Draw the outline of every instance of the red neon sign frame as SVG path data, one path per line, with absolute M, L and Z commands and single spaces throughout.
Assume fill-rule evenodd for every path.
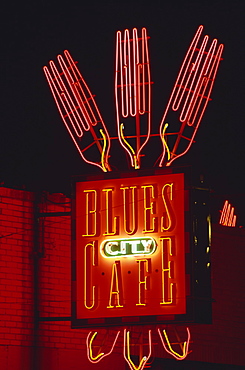
M 147 317 L 157 316 L 174 319 L 175 315 L 182 315 L 186 314 L 185 269 L 185 209 L 184 174 L 165 174 L 148 177 L 140 177 L 81 182 L 76 182 L 76 201 L 74 217 L 76 224 L 75 239 L 73 248 L 76 266 L 75 301 L 75 320 L 81 324 L 88 322 L 93 323 L 99 318 L 101 323 L 113 317 L 117 323 L 125 324 L 130 317 Z

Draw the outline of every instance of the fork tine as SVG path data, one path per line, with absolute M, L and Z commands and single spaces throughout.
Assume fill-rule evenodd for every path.
M 132 90 L 131 69 L 131 52 L 130 47 L 129 30 L 125 30 L 124 34 L 124 38 L 123 59 L 123 63 L 125 79 L 125 94 L 123 95 L 124 101 L 125 106 L 126 104 L 126 113 L 123 117 L 128 117 L 129 113 L 132 114 Z
M 200 72 L 200 67 L 203 57 L 206 45 L 208 40 L 208 36 L 205 36 L 203 40 L 202 44 L 198 53 L 196 59 L 193 63 L 194 72 L 193 74 L 191 70 L 189 74 L 188 80 L 185 85 L 181 86 L 183 90 L 182 97 L 180 98 L 184 98 L 184 102 L 183 107 L 180 114 L 180 118 L 179 118 L 181 122 L 184 122 L 188 113 L 189 108 L 190 109 L 193 98 L 195 95 L 195 90 L 197 89 L 200 78 L 201 78 L 203 67 L 201 71 Z M 193 88 L 195 89 L 193 94 Z
M 72 135 L 76 134 L 78 137 L 82 137 L 83 132 L 79 123 L 75 115 L 76 109 L 69 104 L 69 100 L 66 97 L 66 88 L 61 79 L 58 71 L 53 61 L 50 61 L 50 67 L 53 74 L 53 78 L 51 75 L 46 65 L 43 69 L 48 82 L 55 101 L 58 109 L 63 120 L 67 128 Z M 67 121 L 68 118 L 68 123 Z
M 223 45 L 221 44 L 218 49 L 215 57 L 214 53 L 215 51 L 214 48 L 209 58 L 210 60 L 208 64 L 203 73 L 203 77 L 200 80 L 199 84 L 199 88 L 195 95 L 197 96 L 193 100 L 192 104 L 192 108 L 188 114 L 187 125 L 197 127 L 199 124 L 205 111 L 207 105 L 210 100 L 210 97 L 213 86 L 218 68 L 221 59 L 221 55 L 223 50 Z M 201 106 L 203 102 L 203 106 Z M 215 45 L 216 46 L 217 42 Z
M 88 115 L 84 106 L 84 104 L 78 93 L 78 92 L 74 84 L 71 74 L 69 70 L 71 68 L 71 64 L 67 66 L 62 56 L 58 54 L 57 58 L 61 68 L 64 76 L 65 76 L 67 84 L 71 93 L 72 93 L 75 99 L 75 105 L 73 102 L 72 98 L 71 98 L 73 105 L 79 107 L 82 113 L 83 117 L 79 117 L 84 130 L 88 132 L 90 128 L 90 124 Z
M 163 150 L 159 165 L 161 167 L 164 161 L 166 141 L 161 137 L 164 130 L 166 116 L 170 109 L 176 111 L 180 109 L 179 118 L 181 125 L 171 152 L 171 157 L 169 161 L 166 165 L 168 166 L 175 160 L 186 153 L 192 144 L 199 125 L 208 103 L 216 75 L 224 45 L 220 44 L 217 51 L 217 39 L 213 40 L 207 52 L 205 50 L 209 37 L 206 35 L 203 39 L 199 48 L 197 48 L 203 28 L 201 25 L 197 31 L 191 43 L 184 60 L 171 94 L 160 125 L 160 137 L 162 138 Z M 186 139 L 187 147 L 180 154 L 176 154 L 177 149 L 182 138 Z M 184 137 L 183 133 L 186 126 L 193 127 L 190 137 Z
M 138 88 L 139 82 L 140 80 L 138 79 L 139 73 L 139 62 L 140 64 L 139 57 L 139 46 L 138 33 L 136 28 L 134 28 L 133 31 L 133 62 L 132 60 L 133 65 L 131 66 L 132 72 L 130 72 L 133 81 L 130 82 L 132 83 L 131 90 L 131 100 L 132 102 L 131 115 L 135 117 L 138 112 L 139 108 L 138 99 L 138 94 L 139 90 Z
M 128 98 L 129 94 L 128 89 L 128 75 L 127 56 L 125 56 L 129 54 L 129 41 L 129 31 L 126 29 L 124 32 L 124 37 L 123 42 L 121 31 L 117 31 L 116 38 L 116 50 L 115 83 L 115 99 L 116 111 L 118 134 L 119 142 L 129 155 L 132 167 L 134 164 L 134 160 L 129 146 L 125 145 L 125 141 L 122 135 L 121 130 L 122 126 L 121 121 L 121 114 L 123 118 L 128 117 L 129 113 Z
M 174 111 L 178 110 L 185 90 L 181 88 L 186 84 L 185 80 L 189 81 L 190 75 L 187 74 L 191 67 L 191 63 L 194 54 L 203 29 L 203 25 L 200 25 L 189 47 L 182 64 L 175 83 L 168 102 L 161 121 L 159 129 L 159 133 L 161 138 L 164 131 L 165 122 L 167 114 L 171 106 Z M 165 141 L 162 140 L 163 148 L 163 152 L 158 166 L 162 167 L 164 159 L 164 156 L 166 152 L 165 147 Z
M 83 134 L 82 130 L 78 135 L 78 132 L 72 120 L 71 112 L 71 108 L 68 103 L 66 107 L 65 101 L 67 103 L 67 99 L 64 99 L 65 95 L 64 93 L 63 96 L 57 88 L 61 86 L 63 86 L 63 82 L 60 81 L 60 75 L 57 70 L 55 66 L 53 61 L 50 61 L 50 66 L 52 71 L 54 75 L 54 77 L 52 77 L 46 65 L 45 67 L 44 65 L 43 69 L 55 101 L 60 114 L 65 125 L 72 139 L 80 154 L 85 161 L 84 157 L 77 142 L 76 137 L 77 135 L 80 139 L 83 135 Z M 58 87 L 56 85 L 55 82 L 57 82 Z M 64 112 L 62 109 L 63 106 Z M 68 119 L 69 121 L 66 120 Z M 70 125 L 69 123 L 70 120 Z M 74 133 L 75 130 L 75 135 Z
M 189 80 L 190 76 L 191 75 L 187 75 L 188 72 L 192 66 L 191 65 L 192 60 L 199 40 L 202 32 L 203 30 L 203 26 L 199 26 L 199 27 L 191 43 L 184 60 L 183 62 L 174 87 L 170 98 L 171 102 L 173 99 L 173 104 L 172 109 L 174 110 L 178 110 L 180 104 L 185 90 L 183 88 L 186 84 L 185 79 Z M 175 102 L 178 101 L 178 104 Z M 176 94 L 175 96 L 173 95 Z
M 210 97 L 219 64 L 221 59 L 221 55 L 223 50 L 223 45 L 221 44 L 218 49 L 218 51 L 214 59 L 210 73 L 210 77 L 209 78 L 205 76 L 199 81 L 199 87 L 198 83 L 195 90 L 193 94 L 193 103 L 189 103 L 194 105 L 191 108 L 188 116 L 186 116 L 186 121 L 182 121 L 182 125 L 174 146 L 172 153 L 173 154 L 171 159 L 167 165 L 169 165 L 175 160 L 181 156 L 185 155 L 190 148 L 194 140 L 195 136 L 200 124 L 202 118 L 208 103 L 211 100 Z M 175 154 L 178 147 L 180 141 L 183 136 L 183 132 L 186 125 L 193 127 L 193 131 L 190 137 L 187 142 L 187 146 L 185 150 L 181 153 L 177 155 Z M 203 83 L 207 84 L 205 89 L 205 85 L 202 93 L 200 92 Z M 208 88 L 206 96 L 204 94 L 207 88 Z M 193 112 L 193 117 L 190 116 Z
M 63 70 L 63 73 L 66 79 L 62 79 L 61 75 L 58 71 L 53 61 L 51 61 L 50 64 L 51 69 L 55 77 L 55 81 L 56 81 L 60 90 L 60 94 L 64 102 L 66 102 L 68 109 L 66 109 L 66 114 L 67 115 L 63 116 L 65 122 L 66 122 L 66 118 L 69 118 L 69 120 L 73 127 L 74 127 L 75 133 L 79 137 L 83 136 L 82 135 L 84 130 L 88 131 L 90 127 L 86 124 L 86 120 L 84 118 L 84 114 L 82 117 L 79 113 L 79 107 L 78 105 L 74 103 L 74 99 L 72 98 L 71 94 L 73 94 L 73 90 L 68 88 L 70 87 L 69 82 L 68 85 L 63 82 L 68 82 L 68 80 L 67 76 L 68 70 L 67 72 L 68 66 L 65 70 L 62 66 Z M 59 63 L 62 63 L 63 59 L 61 55 L 58 55 L 58 59 Z M 80 132 L 80 135 L 78 132 L 76 128 L 77 127 L 78 127 Z
M 149 112 L 150 108 L 151 95 L 150 82 L 150 69 L 146 67 L 150 66 L 149 65 L 149 55 L 147 37 L 147 33 L 145 28 L 143 28 L 142 31 L 142 43 L 141 58 L 142 60 L 140 66 L 139 64 L 138 73 L 138 101 L 139 113 L 142 114 Z M 140 69 L 142 70 L 140 74 Z
M 147 133 L 145 141 L 140 146 L 138 156 L 143 148 L 147 143 L 150 137 L 151 129 L 151 84 L 150 65 L 148 45 L 148 38 L 146 28 L 142 28 L 142 36 L 141 49 L 138 54 L 141 55 L 141 60 L 139 60 L 138 73 L 139 77 L 138 78 L 138 100 L 137 104 L 138 108 L 138 113 L 141 115 L 147 114 Z M 142 73 L 140 73 L 140 69 L 142 69 Z
M 95 126 L 99 121 L 101 122 L 103 121 L 93 96 L 78 68 L 77 67 L 68 50 L 65 50 L 64 53 L 68 62 L 73 76 L 72 79 L 72 85 L 74 89 L 74 92 L 77 92 L 77 97 L 84 110 L 85 114 L 88 116 L 89 124 Z M 82 93 L 83 99 L 81 99 L 79 92 Z M 91 100 L 93 104 L 92 106 L 89 102 Z M 93 111 L 92 107 L 93 105 L 95 112 Z M 96 113 L 98 117 L 97 119 L 96 117 Z M 84 98 L 84 103 L 83 101 Z
M 144 27 L 141 32 L 141 38 L 138 37 L 138 32 L 135 27 L 132 32 L 132 37 L 130 40 L 129 30 L 125 29 L 123 41 L 121 31 L 117 31 L 116 42 L 116 62 L 115 85 L 115 92 L 116 108 L 118 132 L 119 142 L 128 153 L 133 167 L 139 168 L 139 164 L 140 154 L 143 148 L 149 140 L 151 127 L 151 86 L 149 60 L 148 47 L 148 39 L 146 30 Z M 123 134 L 121 118 L 135 117 L 135 133 L 129 136 L 136 140 L 136 150 L 127 142 Z M 144 119 L 146 122 L 143 126 L 140 120 L 144 114 L 146 115 Z M 145 127 L 147 134 L 143 136 L 141 133 L 143 127 Z M 134 130 L 133 126 L 129 124 L 128 127 Z M 146 137 L 143 142 L 141 137 Z
M 62 73 L 59 72 L 52 60 L 49 64 L 52 75 L 46 65 L 43 69 L 54 98 L 60 114 L 67 129 L 81 156 L 85 162 L 99 167 L 105 172 L 110 170 L 108 162 L 108 158 L 110 147 L 110 138 L 105 125 L 95 102 L 94 98 L 89 89 L 70 54 L 66 49 L 64 53 L 67 61 L 59 54 L 57 58 L 62 71 Z M 83 155 L 86 151 L 94 145 L 92 144 L 96 144 L 101 156 L 99 163 L 88 159 Z M 92 138 L 92 142 L 82 147 L 81 137 L 84 135 L 84 131 L 90 131 Z
M 82 126 L 81 130 L 89 131 L 89 126 L 87 122 L 86 117 L 84 114 L 82 118 L 80 114 L 79 113 L 79 107 L 81 110 L 81 108 L 78 103 L 78 99 L 73 99 L 71 95 L 75 95 L 74 94 L 71 84 L 71 76 L 69 70 L 69 66 L 66 65 L 64 60 L 62 56 L 58 54 L 57 58 L 60 66 L 62 70 L 62 75 L 65 77 L 62 79 L 55 66 L 53 62 L 53 68 L 55 68 L 57 72 L 56 71 L 56 76 L 58 72 L 58 78 L 56 79 L 62 83 L 62 89 L 64 92 L 64 97 L 67 101 L 71 109 L 69 115 L 73 116 L 77 123 L 78 121 L 81 126 Z M 65 80 L 66 84 L 64 82 Z

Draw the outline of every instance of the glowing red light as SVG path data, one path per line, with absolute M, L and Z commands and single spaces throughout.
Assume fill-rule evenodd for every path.
M 222 209 L 220 218 L 219 223 L 224 226 L 235 227 L 236 225 L 236 216 L 234 213 L 234 207 L 232 207 L 230 203 L 226 200 L 223 206 L 223 209 Z
M 64 52 L 65 59 L 60 55 L 57 56 L 61 72 L 59 72 L 54 62 L 50 60 L 49 64 L 50 70 L 46 65 L 43 69 L 51 90 L 60 114 L 67 129 L 81 156 L 85 162 L 99 167 L 105 172 L 109 171 L 108 157 L 110 146 L 110 138 L 100 113 L 93 96 L 70 54 L 66 49 Z M 85 157 L 85 154 L 91 156 L 92 160 Z
M 210 99 L 210 95 L 212 90 L 223 49 L 223 44 L 217 45 L 217 39 L 213 40 L 208 50 L 206 50 L 209 37 L 206 35 L 201 42 L 200 37 L 204 27 L 200 25 L 191 43 L 181 67 L 160 125 L 160 136 L 162 140 L 163 150 L 159 166 L 162 167 L 164 162 L 168 166 L 175 160 L 187 153 L 192 144 L 204 113 L 207 105 Z M 165 147 L 167 145 L 165 140 L 163 140 L 163 134 L 167 120 L 167 114 L 171 111 L 179 111 L 178 118 L 180 125 L 179 131 L 175 134 L 176 138 L 174 145 L 170 150 L 170 159 L 165 159 L 166 150 Z M 182 145 L 179 150 L 180 141 Z M 189 126 L 187 133 L 185 132 Z
M 146 29 L 142 27 L 142 35 L 140 39 L 138 36 L 138 31 L 134 27 L 132 39 L 130 39 L 129 30 L 124 30 L 124 38 L 122 39 L 121 31 L 117 31 L 116 46 L 116 62 L 115 85 L 115 95 L 117 122 L 119 142 L 129 155 L 132 167 L 136 168 L 140 168 L 140 155 L 143 148 L 149 139 L 151 128 L 151 85 L 150 68 L 148 48 L 148 39 Z M 141 129 L 145 131 L 144 140 L 142 141 Z M 132 145 L 126 139 L 130 136 L 131 142 L 134 138 Z M 130 120 L 130 117 L 134 117 L 134 121 Z M 124 130 L 128 133 L 124 136 Z

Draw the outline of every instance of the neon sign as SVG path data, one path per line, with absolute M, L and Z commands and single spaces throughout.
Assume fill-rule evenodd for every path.
M 76 196 L 73 208 L 72 272 L 72 327 L 122 326 L 136 324 L 168 323 L 188 321 L 195 310 L 190 309 L 193 292 L 199 291 L 190 285 L 190 261 L 189 234 L 202 232 L 202 227 L 195 229 L 197 222 L 193 222 L 193 230 L 187 228 L 190 202 L 184 174 L 166 170 L 147 176 L 142 175 L 118 178 L 109 176 L 99 179 L 76 182 Z M 221 59 L 223 47 L 215 38 L 208 47 L 208 35 L 201 39 L 203 25 L 197 31 L 186 54 L 159 127 L 159 134 L 162 145 L 162 152 L 159 158 L 159 167 L 169 166 L 178 158 L 187 153 L 193 142 L 208 103 Z M 130 30 L 118 31 L 116 36 L 115 93 L 116 120 L 119 143 L 124 149 L 132 167 L 139 170 L 144 149 L 151 136 L 159 136 L 151 133 L 152 117 L 151 80 L 147 30 L 143 27 L 140 35 L 135 27 L 130 35 Z M 70 53 L 65 49 L 64 56 L 57 55 L 58 66 L 51 60 L 43 69 L 61 117 L 82 159 L 106 172 L 110 172 L 109 156 L 111 139 L 94 98 Z M 130 352 L 130 331 L 124 329 L 124 357 L 131 370 L 143 370 L 152 353 L 152 333 L 148 331 L 149 353 L 140 358 L 138 366 L 133 362 Z M 191 333 L 187 327 L 187 339 L 180 345 L 182 353 L 177 352 L 171 343 L 166 330 L 157 330 L 163 346 L 168 353 L 179 361 L 187 357 Z M 118 331 L 108 351 L 94 351 L 93 344 L 98 332 L 89 333 L 87 339 L 87 355 L 90 362 L 97 363 L 113 351 L 119 335 Z M 219 223 L 226 226 L 235 226 L 236 218 L 233 207 L 226 200 Z M 169 111 L 177 112 L 178 131 L 173 133 L 173 122 L 168 118 Z M 198 255 L 201 247 L 193 251 Z M 193 241 L 199 238 L 193 234 Z
M 180 341 L 180 335 L 175 331 L 176 337 L 177 337 L 174 341 L 174 347 L 171 342 L 167 333 L 167 329 L 163 329 L 157 328 L 158 333 L 162 344 L 167 353 L 173 357 L 177 360 L 184 360 L 187 356 L 189 352 L 190 336 L 190 331 L 187 326 L 187 340 Z M 147 363 L 151 357 L 152 353 L 152 330 L 148 330 L 148 345 L 149 349 L 147 355 L 145 355 L 139 359 L 139 363 L 137 366 L 132 360 L 130 352 L 130 347 L 132 346 L 130 336 L 130 331 L 124 328 L 123 333 L 124 338 L 123 345 L 123 355 L 125 360 L 128 364 L 131 370 L 142 370 L 146 367 Z M 106 353 L 102 352 L 102 346 L 98 346 L 100 347 L 98 354 L 94 356 L 93 349 L 93 344 L 94 340 L 97 335 L 97 332 L 89 332 L 86 342 L 87 348 L 87 356 L 90 362 L 94 363 L 98 363 L 105 357 L 111 354 L 114 348 L 118 338 L 121 332 L 119 330 L 112 342 L 110 350 Z M 177 343 L 180 347 L 182 353 L 177 352 L 174 348 Z M 141 333 L 141 345 L 145 347 L 145 343 L 143 343 L 143 333 Z M 104 337 L 103 344 L 106 340 Z
M 110 171 L 110 167 L 108 161 L 110 146 L 110 138 L 103 120 L 94 98 L 89 88 L 69 52 L 65 49 L 64 54 L 65 58 L 61 55 L 57 56 L 60 72 L 52 60 L 49 63 L 49 68 L 45 65 L 43 69 L 47 80 L 61 117 L 80 155 L 85 162 L 97 166 L 104 172 Z
M 140 169 L 140 159 L 142 150 L 149 140 L 151 131 L 151 86 L 150 65 L 148 47 L 148 38 L 146 28 L 142 28 L 142 33 L 139 39 L 138 32 L 134 27 L 131 38 L 128 29 L 125 29 L 123 39 L 121 31 L 117 31 L 116 42 L 115 95 L 118 136 L 120 143 L 130 158 L 130 165 L 136 169 Z M 133 141 L 130 145 L 129 141 Z
M 120 333 L 120 331 L 118 331 L 113 342 L 111 349 L 107 353 L 101 352 L 96 355 L 93 354 L 93 352 L 92 345 L 94 340 L 98 333 L 96 331 L 95 333 L 89 332 L 86 342 L 87 346 L 87 356 L 90 362 L 94 363 L 94 364 L 99 362 L 105 357 L 111 354 L 115 346 L 117 340 Z
M 209 36 L 201 37 L 203 29 L 202 24 L 198 29 L 192 41 L 182 64 L 160 124 L 159 133 L 162 146 L 162 154 L 160 155 L 159 166 L 170 166 L 174 160 L 187 153 L 193 142 L 210 98 L 224 46 L 214 39 L 208 47 Z M 148 45 L 148 37 L 146 28 L 142 28 L 140 37 L 138 31 L 135 27 L 130 35 L 130 30 L 118 31 L 116 35 L 115 76 L 115 103 L 117 128 L 119 142 L 129 157 L 131 166 L 136 169 L 141 169 L 142 152 L 152 135 L 152 100 L 150 64 Z M 104 172 L 110 171 L 109 159 L 110 143 L 111 139 L 96 103 L 94 97 L 69 52 L 65 49 L 64 56 L 57 55 L 59 70 L 52 59 L 43 69 L 59 112 L 68 131 L 83 160 L 88 163 L 98 167 Z M 166 123 L 170 111 L 178 112 L 176 120 L 179 127 L 177 132 L 173 132 L 173 122 Z
M 129 366 L 131 370 L 143 370 L 147 362 L 151 356 L 152 350 L 152 345 L 151 330 L 148 331 L 149 341 L 149 349 L 148 356 L 143 356 L 141 360 L 140 361 L 139 366 L 137 367 L 132 360 L 130 354 L 130 332 L 125 329 L 124 332 L 124 353 L 123 351 L 124 357 Z
M 220 63 L 223 50 L 223 44 L 218 45 L 217 39 L 214 39 L 207 50 L 209 36 L 206 35 L 201 41 L 201 35 L 204 27 L 200 25 L 192 41 L 182 64 L 171 94 L 160 125 L 159 133 L 162 140 L 163 150 L 159 165 L 161 168 L 164 164 L 168 166 L 179 157 L 185 155 L 191 147 L 208 103 L 211 100 L 210 97 L 217 72 Z M 173 133 L 176 138 L 170 150 L 165 138 L 168 118 L 168 114 L 171 110 L 179 113 L 176 118 L 180 126 L 178 133 Z M 166 151 L 168 155 L 166 160 Z
M 236 225 L 236 216 L 234 213 L 234 207 L 232 207 L 230 203 L 226 200 L 223 206 L 223 207 L 220 218 L 219 223 L 224 226 L 235 227 Z
M 163 330 L 164 338 L 164 340 L 160 329 L 158 327 L 158 333 L 160 337 L 162 344 L 167 353 L 168 353 L 172 356 L 177 360 L 183 360 L 187 357 L 190 340 L 190 331 L 188 327 L 187 328 L 187 340 L 183 342 L 182 351 L 184 353 L 180 354 L 178 352 L 174 351 L 171 345 L 169 338 L 165 329 Z
M 102 242 L 100 249 L 102 256 L 115 258 L 116 257 L 125 257 L 145 255 L 150 255 L 154 253 L 156 249 L 156 241 L 152 238 L 131 238 L 127 239 L 110 239 Z
M 127 322 L 127 317 L 139 317 L 156 315 L 163 316 L 186 314 L 185 274 L 185 192 L 184 175 L 178 173 L 152 176 L 81 182 L 76 182 L 76 203 L 75 207 L 76 237 L 75 247 L 76 261 L 76 320 L 87 320 L 91 323 L 98 318 L 102 320 L 113 317 Z

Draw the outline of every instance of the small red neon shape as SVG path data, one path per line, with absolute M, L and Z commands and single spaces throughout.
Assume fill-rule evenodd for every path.
M 224 226 L 235 227 L 236 225 L 236 216 L 234 213 L 234 207 L 232 207 L 230 203 L 226 200 L 222 209 L 219 223 Z
M 188 327 L 187 328 L 187 336 L 188 334 L 187 340 L 182 343 L 179 343 L 182 349 L 183 354 L 180 354 L 173 350 L 173 349 L 169 340 L 166 330 L 163 330 L 163 335 L 164 333 L 165 340 L 164 340 L 162 335 L 160 329 L 158 329 L 158 332 L 163 346 L 166 351 L 177 360 L 183 360 L 187 357 L 190 340 L 190 331 Z M 165 343 L 166 340 L 166 345 Z
M 223 44 L 217 45 L 217 39 L 213 40 L 208 50 L 206 48 L 209 37 L 206 35 L 201 42 L 200 36 L 203 30 L 202 24 L 198 29 L 191 43 L 183 62 L 178 75 L 160 125 L 160 137 L 162 141 L 163 149 L 159 165 L 161 168 L 164 164 L 168 167 L 173 161 L 187 153 L 193 142 L 207 105 L 210 100 L 210 96 L 213 86 L 223 50 Z M 168 114 L 172 111 L 178 112 L 177 119 L 180 124 L 178 132 L 174 133 L 166 134 Z M 165 139 L 165 135 L 174 135 L 176 138 L 170 147 Z
M 115 84 L 115 93 L 116 109 L 117 125 L 119 141 L 122 146 L 128 154 L 130 158 L 131 166 L 136 169 L 140 168 L 140 161 L 141 151 L 148 141 L 150 136 L 151 128 L 151 85 L 150 68 L 148 48 L 148 39 L 146 29 L 142 27 L 142 34 L 140 39 L 136 28 L 135 27 L 131 39 L 127 28 L 124 32 L 124 38 L 122 39 L 121 31 L 117 31 L 116 42 L 116 61 Z
M 60 73 L 52 59 L 49 63 L 50 71 L 46 65 L 43 69 L 62 119 L 83 160 L 88 163 L 99 167 L 105 172 L 110 171 L 110 167 L 108 163 L 108 158 L 110 146 L 110 138 L 98 108 L 91 92 L 71 56 L 66 49 L 64 52 L 65 59 L 60 54 L 57 57 L 61 71 Z
M 90 362 L 94 363 L 98 363 L 100 361 L 105 357 L 111 354 L 115 346 L 117 340 L 120 333 L 120 331 L 118 331 L 114 340 L 111 348 L 109 352 L 105 353 L 102 352 L 98 353 L 95 357 L 93 354 L 92 347 L 93 341 L 96 335 L 97 335 L 97 331 L 92 334 L 92 332 L 89 332 L 89 333 L 86 340 L 87 348 L 87 356 Z

